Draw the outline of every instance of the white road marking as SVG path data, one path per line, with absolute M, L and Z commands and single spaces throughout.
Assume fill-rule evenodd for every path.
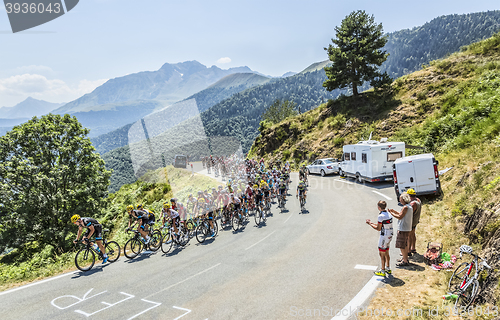
M 153 309 L 159 306 L 160 304 L 161 306 L 161 303 L 149 301 L 144 299 L 141 299 L 142 301 L 147 302 L 152 304 L 156 304 L 154 306 L 147 309 L 143 311 L 138 314 L 135 315 L 128 319 L 126 320 L 130 320 L 135 318 L 140 315 L 145 313 L 152 309 Z
M 393 199 L 379 192 L 373 190 L 371 191 L 387 199 L 387 200 L 391 200 Z
M 181 318 L 192 311 L 192 310 L 187 309 L 174 306 L 173 307 L 173 308 L 185 311 L 187 311 L 187 312 L 176 318 L 173 320 L 177 320 Z
M 249 247 L 244 250 L 247 250 L 253 247 L 263 241 L 270 236 L 275 232 L 276 232 L 276 230 L 272 232 L 268 235 L 260 240 Z
M 94 313 L 88 313 L 79 309 L 74 311 L 74 312 L 79 313 L 86 316 L 87 318 L 95 314 L 112 307 L 121 303 L 127 300 L 134 298 L 136 296 L 127 293 L 121 292 L 119 293 L 126 296 L 127 297 L 117 302 L 113 303 L 112 304 L 104 301 L 101 301 L 102 305 L 103 304 L 107 306 L 103 308 L 93 312 Z
M 336 181 L 343 182 L 344 183 L 353 185 L 356 184 L 345 180 L 337 179 L 334 180 Z
M 69 275 L 76 274 L 75 272 L 71 272 L 66 274 L 65 274 L 47 279 L 43 280 L 33 283 L 23 286 L 9 290 L 2 292 L 0 292 L 0 296 L 3 295 L 7 294 L 23 289 L 40 284 L 47 282 L 64 277 Z
M 283 222 L 285 223 L 294 215 L 290 215 L 289 218 L 288 218 Z
M 63 310 L 82 302 L 86 300 L 90 299 L 99 295 L 107 292 L 107 290 L 104 291 L 94 295 L 90 297 L 87 297 L 93 289 L 92 287 L 91 289 L 87 291 L 81 299 L 76 296 L 72 295 L 66 295 L 55 298 L 51 301 L 51 304 L 55 307 L 61 310 Z M 76 302 L 64 307 L 61 307 L 55 304 L 55 300 L 56 301 L 62 298 L 73 298 L 77 300 L 77 302 Z
M 146 297 L 147 298 L 159 293 L 170 289 L 176 286 L 194 278 L 215 268 L 222 264 L 220 263 L 217 264 L 200 272 L 181 281 L 177 283 L 163 289 Z
M 374 271 L 377 270 L 377 266 L 361 265 L 360 266 L 359 264 L 354 267 L 356 269 L 366 270 L 370 270 Z
M 339 313 L 339 314 L 332 318 L 332 320 L 339 320 L 343 319 L 348 320 L 351 316 L 356 315 L 357 309 L 366 301 L 377 287 L 383 278 L 377 276 L 373 276 L 368 282 L 361 290 Z

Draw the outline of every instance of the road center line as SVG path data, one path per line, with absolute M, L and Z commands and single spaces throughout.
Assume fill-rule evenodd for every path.
M 253 247 L 263 241 L 270 236 L 275 232 L 276 232 L 276 230 L 272 232 L 268 235 L 260 240 L 249 247 L 244 250 L 247 250 Z
M 163 289 L 155 293 L 153 293 L 143 299 L 151 298 L 150 297 L 159 293 L 170 289 L 176 286 L 194 278 L 215 268 L 222 264 L 220 263 L 217 264 L 202 271 L 179 282 Z
M 379 192 L 373 190 L 371 191 L 387 199 L 387 200 L 391 200 L 393 199 Z
M 383 278 L 381 277 L 373 276 L 368 282 L 361 290 L 336 316 L 331 319 L 334 320 L 348 320 L 351 316 L 356 315 L 357 309 L 366 301 L 377 287 Z
M 377 268 L 377 266 L 361 265 L 358 264 L 353 268 L 357 269 L 366 270 L 370 270 L 375 271 Z
M 3 295 L 7 294 L 23 289 L 40 284 L 54 280 L 61 278 L 66 276 L 75 274 L 75 272 L 71 272 L 58 276 L 43 280 L 29 284 L 16 288 L 12 289 L 2 292 L 0 292 L 0 296 Z

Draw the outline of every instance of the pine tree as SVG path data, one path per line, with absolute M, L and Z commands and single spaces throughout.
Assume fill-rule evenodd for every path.
M 377 69 L 388 57 L 387 52 L 381 50 L 385 45 L 387 40 L 383 33 L 382 24 L 375 24 L 373 15 L 369 16 L 365 11 L 359 10 L 351 13 L 343 20 L 340 27 L 335 27 L 336 34 L 336 38 L 332 39 L 333 45 L 331 43 L 328 48 L 324 48 L 328 53 L 329 58 L 333 64 L 329 67 L 325 67 L 325 72 L 328 78 L 322 85 L 329 91 L 340 88 L 352 87 L 353 96 L 358 96 L 358 91 L 357 87 L 361 85 L 366 81 L 370 81 L 377 86 L 381 83 L 386 84 L 390 79 L 387 74 L 380 74 Z

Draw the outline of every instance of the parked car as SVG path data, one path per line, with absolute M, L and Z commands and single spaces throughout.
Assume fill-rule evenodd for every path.
M 321 174 L 321 176 L 324 176 L 329 174 L 338 173 L 339 171 L 339 164 L 338 159 L 330 158 L 326 158 L 324 159 L 318 159 L 311 164 L 307 166 L 306 167 L 308 174 Z

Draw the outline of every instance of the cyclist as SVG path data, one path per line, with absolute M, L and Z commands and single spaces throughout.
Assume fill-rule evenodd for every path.
M 186 209 L 182 203 L 178 202 L 176 198 L 173 198 L 170 200 L 172 209 L 178 212 L 179 214 L 180 220 L 184 227 L 186 227 L 187 213 Z
M 260 210 L 263 211 L 262 204 L 263 197 L 263 193 L 261 189 L 260 190 L 258 186 L 256 183 L 253 187 L 253 192 L 255 201 L 255 205 L 256 207 L 259 206 Z
M 299 196 L 299 195 L 304 198 L 304 205 L 306 202 L 307 192 L 307 188 L 304 182 L 301 180 L 298 185 L 297 188 L 296 198 L 300 197 Z
M 86 232 L 83 236 L 82 242 L 85 243 L 94 235 L 99 251 L 103 253 L 103 264 L 107 262 L 108 258 L 107 253 L 106 255 L 105 249 L 102 243 L 102 225 L 96 220 L 92 218 L 80 217 L 77 213 L 71 217 L 71 222 L 75 224 L 79 227 L 76 239 L 72 242 L 76 243 L 78 242 L 83 229 L 83 228 L 87 228 Z M 89 243 L 93 246 L 92 242 Z
M 139 223 L 139 226 L 137 230 L 142 236 L 146 245 L 149 243 L 150 239 L 145 228 L 150 220 L 150 215 L 149 211 L 142 210 L 143 207 L 141 203 L 137 205 L 137 210 L 134 210 L 132 205 L 127 206 L 127 210 L 129 215 L 129 221 L 127 230 L 132 229 L 135 225 Z M 136 220 L 133 225 L 132 222 L 133 218 L 137 219 Z M 154 224 L 154 215 L 152 218 Z
M 306 173 L 305 166 L 306 165 L 302 165 L 302 166 L 299 170 L 299 180 L 305 180 Z
M 186 204 L 186 208 L 189 214 L 192 215 L 194 214 L 194 209 L 196 201 L 192 194 L 189 194 L 188 199 Z
M 167 202 L 164 202 L 162 211 L 163 217 L 163 222 L 162 220 L 163 225 L 165 225 L 167 220 L 171 220 L 172 225 L 174 229 L 174 233 L 177 235 L 178 234 L 178 230 L 177 225 L 178 225 L 180 220 L 180 216 L 178 212 L 176 210 L 172 209 L 171 205 Z
M 267 206 L 269 202 L 270 188 L 268 184 L 263 180 L 261 180 L 260 184 L 260 188 L 264 194 L 264 198 Z
M 231 202 L 233 205 L 233 209 L 238 212 L 240 218 L 241 216 L 240 212 L 241 206 L 241 200 L 232 193 L 230 194 Z
M 283 201 L 284 202 L 286 198 L 287 190 L 286 184 L 285 184 L 284 180 L 281 179 L 279 182 L 278 187 L 279 192 L 279 196 L 282 197 Z

